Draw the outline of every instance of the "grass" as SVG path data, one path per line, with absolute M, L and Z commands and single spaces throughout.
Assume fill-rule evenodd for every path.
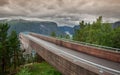
M 59 72 L 53 67 L 46 62 L 41 62 L 43 63 L 36 63 L 25 65 L 25 68 L 21 68 L 21 69 L 19 73 L 16 75 L 23 75 L 23 73 L 20 74 L 20 72 L 24 72 L 29 72 L 30 74 L 28 75 L 63 75 Z M 22 71 L 25 70 L 27 71 Z M 28 69 L 25 69 L 26 68 Z M 24 75 L 25 75 L 25 74 L 24 73 Z

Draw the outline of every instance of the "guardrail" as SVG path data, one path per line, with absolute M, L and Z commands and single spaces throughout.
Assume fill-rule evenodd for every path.
M 62 38 L 56 37 L 52 37 L 55 38 L 62 40 L 71 42 L 80 44 L 88 46 L 91 46 L 104 49 L 109 51 L 116 52 L 120 52 L 120 49 L 118 48 L 116 48 L 105 46 L 94 44 L 83 42 L 77 41 L 70 39 Z M 40 34 L 41 35 L 47 37 L 51 37 L 51 36 Z M 29 34 L 33 32 L 31 32 L 26 32 L 23 34 Z M 34 32 L 33 34 L 35 34 Z
M 91 46 L 104 49 L 105 50 L 115 52 L 119 52 L 120 54 L 120 49 L 118 48 L 116 48 L 105 46 L 94 44 L 83 42 L 73 40 L 64 38 L 60 38 L 56 37 L 58 39 L 71 42 L 84 45 L 87 46 Z M 49 36 L 48 35 L 48 37 L 49 37 Z
M 62 40 L 60 39 L 47 36 L 34 33 L 31 33 L 29 34 L 35 37 L 39 38 L 46 41 L 51 42 L 64 47 L 74 50 L 88 54 L 93 56 L 105 59 L 110 60 L 115 62 L 119 62 L 120 64 L 120 52 L 116 51 L 118 52 L 114 51 L 108 49 L 100 48 L 93 46 L 91 46 L 87 44 L 83 44 L 77 43 L 74 41 L 75 42 L 70 42 L 70 41 L 63 39 L 65 40 Z

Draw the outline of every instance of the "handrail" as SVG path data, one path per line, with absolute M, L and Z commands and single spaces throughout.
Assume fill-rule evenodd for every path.
M 57 39 L 70 42 L 80 44 L 87 46 L 95 47 L 98 48 L 102 48 L 104 50 L 113 52 L 120 53 L 120 49 L 119 48 L 115 48 L 106 46 L 98 45 L 89 43 L 77 41 L 69 39 L 56 37 L 52 37 L 47 35 L 39 34 L 42 36 L 54 38 L 58 38 Z M 26 33 L 29 34 L 33 32 L 28 32 L 30 33 Z M 33 34 L 35 34 L 34 32 Z
M 115 48 L 106 46 L 98 45 L 89 43 L 77 41 L 69 39 L 61 38 L 56 37 L 56 38 L 61 40 L 70 42 L 80 44 L 88 46 L 92 46 L 97 48 L 101 48 L 107 50 L 108 51 L 117 52 L 118 53 L 119 52 L 120 54 L 120 49 L 119 48 Z M 49 36 L 48 35 L 48 37 L 49 37 Z

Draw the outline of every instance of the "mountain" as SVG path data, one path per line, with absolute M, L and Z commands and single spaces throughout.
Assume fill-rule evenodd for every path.
M 56 26 L 58 25 L 54 22 L 46 21 L 35 21 L 20 19 L 2 19 L 4 20 L 0 20 L 0 22 L 4 23 L 8 23 L 10 26 L 10 28 L 8 32 L 10 35 L 11 31 L 15 30 L 18 34 L 21 32 L 33 32 L 46 35 L 50 35 L 52 32 L 56 32 L 57 35 L 65 35 L 66 34 L 73 35 L 76 28 L 77 29 L 80 27 L 78 26 L 71 27 L 67 26 Z
M 115 28 L 120 27 L 120 21 L 116 21 L 118 22 L 112 23 L 112 28 Z
M 60 26 L 59 29 L 60 30 L 65 33 L 68 34 L 74 35 L 73 34 L 76 32 L 74 31 L 80 28 L 80 25 L 75 25 L 74 27 L 64 26 Z M 118 22 L 110 23 L 113 29 L 114 28 L 120 27 L 120 21 L 116 21 Z
M 65 33 L 68 32 L 71 34 L 75 33 L 74 32 L 74 31 L 73 27 L 63 26 L 59 26 L 59 28 L 58 26 L 59 30 Z
M 73 27 L 74 31 L 78 29 L 80 29 L 80 25 L 77 25 Z
M 4 19 L 6 20 L 1 20 L 0 22 L 5 22 L 9 24 L 10 26 L 10 28 L 8 32 L 10 35 L 11 31 L 15 30 L 18 34 L 21 32 L 33 32 L 46 35 L 50 35 L 53 31 L 54 32 L 58 35 L 64 34 L 64 32 L 60 31 L 56 23 L 55 22 L 45 21 L 31 21 L 20 19 L 8 20 Z
M 68 32 L 73 35 L 75 32 L 75 30 L 79 29 L 81 27 L 78 25 L 73 26 L 75 27 L 63 26 L 59 26 L 59 30 L 65 33 Z
M 10 34 L 12 30 L 14 30 L 19 34 L 21 32 L 33 32 L 46 35 L 50 35 L 53 31 L 54 32 L 58 35 L 63 35 L 67 34 L 72 35 L 75 33 L 75 30 L 81 28 L 79 27 L 81 26 L 77 25 L 73 27 L 65 26 L 56 26 L 58 25 L 54 22 L 48 21 L 36 21 L 21 19 L 2 19 L 4 20 L 0 20 L 0 22 L 8 23 L 10 26 L 10 28 L 8 32 Z M 111 23 L 113 28 L 116 28 L 120 26 L 120 21 L 113 23 Z

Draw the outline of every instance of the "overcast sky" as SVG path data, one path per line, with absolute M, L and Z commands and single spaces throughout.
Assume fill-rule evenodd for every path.
M 24 17 L 30 17 L 44 19 L 56 20 L 57 21 L 65 24 L 66 23 L 76 22 L 80 20 L 85 20 L 86 22 L 90 22 L 94 20 L 95 20 L 95 18 L 101 15 L 102 16 L 103 16 L 105 21 L 112 22 L 119 20 L 120 20 L 120 0 L 0 0 L 0 18 L 15 16 L 15 17 L 19 16 Z

